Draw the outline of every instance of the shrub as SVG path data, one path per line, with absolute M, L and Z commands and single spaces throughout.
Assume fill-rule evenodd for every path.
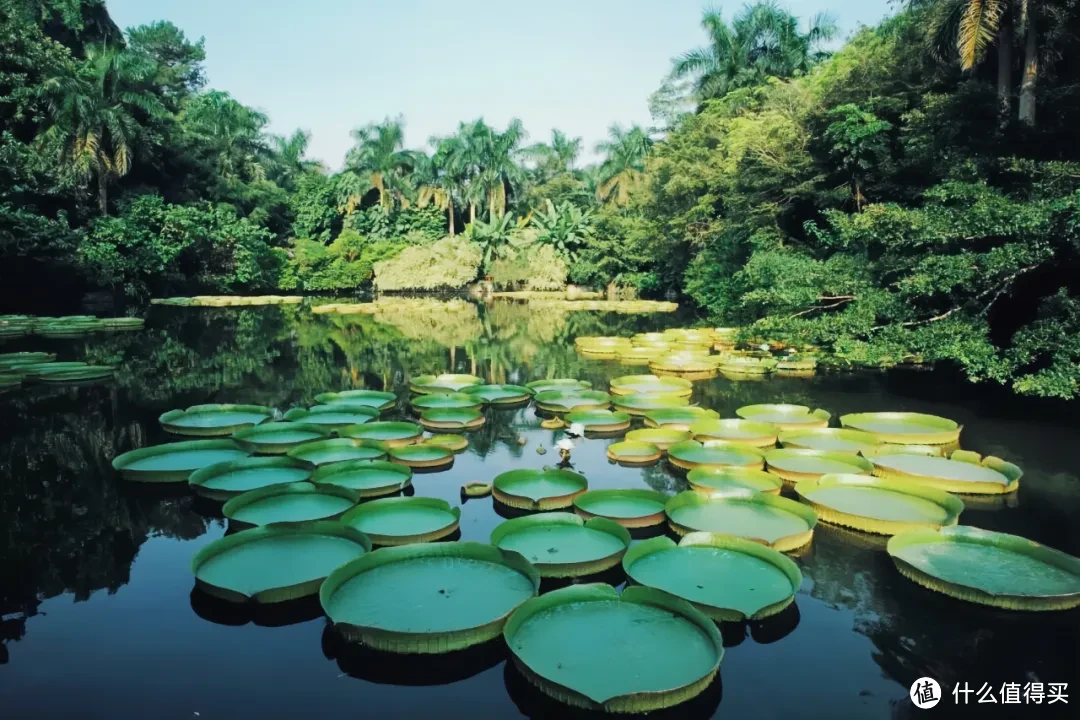
M 375 264 L 375 287 L 381 291 L 459 289 L 476 279 L 482 259 L 482 252 L 477 245 L 462 238 L 447 237 L 428 246 L 408 247 L 395 257 Z
M 495 260 L 492 264 L 490 273 L 493 281 L 497 287 L 509 289 L 523 289 L 537 291 L 563 289 L 567 284 L 568 266 L 558 251 L 550 245 L 534 245 L 526 248 L 516 250 L 507 256 Z
M 299 239 L 293 240 L 293 251 L 288 270 L 283 271 L 281 282 L 286 284 L 293 283 L 291 287 L 311 291 L 357 290 L 363 288 L 372 281 L 375 262 L 393 257 L 406 246 L 398 240 L 370 240 L 353 230 L 346 230 L 329 247 L 313 240 Z M 283 285 L 278 285 L 284 289 L 291 289 Z

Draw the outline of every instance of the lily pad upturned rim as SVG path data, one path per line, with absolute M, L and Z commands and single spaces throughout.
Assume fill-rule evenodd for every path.
M 354 506 L 361 501 L 358 494 L 344 487 L 327 484 L 317 484 L 306 481 L 284 484 L 277 484 L 245 492 L 230 499 L 222 506 L 222 513 L 234 526 L 244 528 L 255 527 L 257 524 L 237 519 L 236 515 L 245 508 L 268 498 L 307 495 L 326 495 L 341 498 L 348 501 Z M 281 521 L 265 525 L 275 525 L 284 524 L 288 525 L 335 520 L 345 513 L 351 507 L 328 516 L 294 521 Z
M 384 421 L 380 420 L 357 425 L 352 425 L 338 430 L 337 434 L 341 437 L 347 437 L 360 440 L 373 440 L 385 443 L 390 448 L 410 445 L 419 441 L 423 436 L 424 429 L 416 423 L 401 421 Z M 388 439 L 373 437 L 383 431 L 393 430 L 395 437 Z
M 195 405 L 184 409 L 176 409 L 168 411 L 159 416 L 158 421 L 166 431 L 179 435 L 202 437 L 227 436 L 240 429 L 254 426 L 265 421 L 274 416 L 274 411 L 269 407 L 257 405 L 231 404 L 219 404 L 215 403 Z M 203 428 L 177 425 L 175 421 L 196 414 L 209 414 L 218 413 L 227 415 L 236 412 L 264 414 L 263 420 L 255 422 L 244 422 Z
M 567 413 L 563 419 L 565 423 L 572 424 L 581 423 L 586 431 L 601 432 L 616 432 L 630 427 L 631 419 L 630 414 L 618 410 L 592 409 L 590 410 L 580 410 Z
M 692 394 L 692 383 L 682 378 L 670 377 L 664 377 L 651 375 L 628 375 L 615 378 L 609 382 L 609 392 L 613 397 L 637 394 L 653 394 L 657 393 L 688 397 Z M 651 388 L 643 391 L 636 389 L 634 385 L 647 385 Z
M 609 519 L 627 528 L 640 528 L 651 527 L 662 524 L 665 520 L 665 507 L 669 497 L 663 493 L 655 490 L 640 488 L 604 488 L 591 490 L 574 497 L 573 504 L 575 512 L 587 519 L 600 517 Z M 626 517 L 616 517 L 598 513 L 595 503 L 619 498 L 626 498 L 659 504 L 659 511 L 643 515 Z
M 715 623 L 688 603 L 664 592 L 640 586 L 627 588 L 620 594 L 610 585 L 594 583 L 575 585 L 549 592 L 525 602 L 512 614 L 503 631 L 503 636 L 516 666 L 526 679 L 546 694 L 564 703 L 575 707 L 606 712 L 642 713 L 680 704 L 702 693 L 714 680 L 724 656 L 723 641 Z M 711 641 L 715 651 L 715 663 L 707 674 L 685 685 L 665 691 L 646 691 L 607 698 L 591 697 L 540 675 L 529 667 L 515 651 L 514 634 L 535 615 L 562 604 L 571 605 L 593 602 L 614 602 L 648 605 L 679 616 L 695 626 Z
M 953 494 L 914 483 L 881 478 L 870 475 L 846 474 L 827 474 L 818 478 L 803 480 L 795 485 L 795 491 L 803 502 L 813 508 L 821 521 L 879 535 L 895 535 L 915 528 L 932 528 L 956 525 L 965 504 Z M 890 520 L 838 510 L 813 498 L 813 493 L 820 489 L 841 486 L 867 488 L 919 498 L 940 506 L 947 514 L 941 523 L 925 523 Z
M 456 453 L 466 450 L 469 446 L 468 438 L 463 435 L 452 433 L 444 433 L 440 432 L 422 440 L 419 444 L 426 445 L 433 445 L 451 450 Z
M 186 482 L 191 473 L 202 468 L 194 468 L 183 470 L 128 470 L 130 463 L 144 458 L 167 454 L 171 452 L 181 452 L 193 450 L 228 450 L 249 456 L 251 452 L 229 438 L 220 439 L 192 440 L 166 443 L 140 448 L 123 453 L 112 460 L 112 467 L 126 480 L 140 482 Z
M 319 439 L 326 439 L 332 437 L 333 431 L 325 426 L 305 423 L 299 423 L 282 421 L 278 422 L 270 421 L 232 432 L 232 439 L 251 453 L 264 454 L 285 454 L 294 447 Z M 317 437 L 308 440 L 281 442 L 272 442 L 272 436 L 279 433 L 298 432 L 312 433 Z
M 330 605 L 334 594 L 341 586 L 361 573 L 390 564 L 434 557 L 465 558 L 504 566 L 526 577 L 533 586 L 533 598 L 540 590 L 540 573 L 519 554 L 504 551 L 484 543 L 459 541 L 452 543 L 427 543 L 382 548 L 348 562 L 337 568 L 327 577 L 319 591 L 320 604 L 336 630 L 349 641 L 362 643 L 377 650 L 388 652 L 418 654 L 439 654 L 461 649 L 487 641 L 499 636 L 507 619 L 513 610 L 480 626 L 436 633 L 402 633 L 336 621 L 330 611 Z
M 346 526 L 355 527 L 356 519 L 402 507 L 420 507 L 431 508 L 447 513 L 453 520 L 445 526 L 429 532 L 417 534 L 389 535 L 360 530 L 372 540 L 373 544 L 385 547 L 419 543 L 433 542 L 453 534 L 459 528 L 461 509 L 439 498 L 414 496 L 412 497 L 392 497 L 373 500 L 359 504 L 345 512 L 338 521 Z
M 689 429 L 694 439 L 700 442 L 707 440 L 718 440 L 746 444 L 764 448 L 775 446 L 779 429 L 771 423 L 737 418 L 729 419 L 706 419 L 692 424 Z M 749 437 L 731 436 L 734 429 L 741 429 L 748 433 L 757 433 Z
M 740 418 L 753 420 L 757 417 L 774 413 L 786 416 L 782 421 L 774 419 L 765 421 L 775 425 L 779 430 L 811 428 L 816 427 L 827 427 L 831 418 L 831 413 L 822 409 L 812 409 L 807 406 L 781 403 L 764 403 L 748 405 L 738 408 L 735 412 Z
M 562 509 L 572 506 L 575 498 L 587 490 L 588 482 L 585 476 L 575 472 L 556 468 L 545 470 L 529 468 L 518 468 L 498 474 L 492 481 L 492 495 L 495 500 L 509 507 L 533 511 L 541 511 Z M 544 476 L 553 476 L 565 481 L 570 492 L 542 497 L 536 499 L 513 492 L 513 485 L 519 482 L 525 482 L 531 478 L 539 478 Z
M 315 396 L 315 402 L 322 404 L 331 404 L 347 402 L 354 402 L 358 404 L 366 404 L 381 411 L 393 407 L 397 400 L 397 395 L 393 392 L 369 390 L 346 390 L 321 393 Z
M 702 467 L 722 467 L 727 466 L 761 468 L 765 465 L 765 456 L 762 449 L 749 444 L 732 442 L 708 440 L 704 442 L 689 440 L 681 443 L 676 443 L 668 448 L 668 461 L 677 468 L 687 471 Z M 744 462 L 721 462 L 718 457 L 724 452 L 741 454 Z M 703 459 L 692 459 L 694 453 Z M 715 459 L 704 459 L 713 454 Z
M 873 474 L 879 477 L 915 482 L 949 492 L 967 495 L 1002 495 L 1014 492 L 1019 488 L 1019 481 L 1023 474 L 1019 467 L 995 456 L 982 456 L 972 451 L 956 450 L 948 455 L 931 455 L 927 453 L 912 451 L 911 446 L 892 446 L 884 445 L 862 453 L 873 466 Z M 921 473 L 889 467 L 881 458 L 898 455 L 916 455 L 934 458 L 935 465 L 944 462 L 964 463 L 992 470 L 1005 479 L 1004 483 L 985 481 L 966 481 L 928 473 Z
M 914 412 L 864 412 L 841 415 L 839 419 L 842 426 L 865 431 L 875 435 L 884 443 L 928 445 L 947 445 L 958 443 L 963 426 L 953 420 L 939 416 Z M 908 433 L 886 432 L 878 432 L 868 428 L 867 423 L 882 421 L 908 423 L 913 426 L 913 432 Z M 914 427 L 920 425 L 927 430 L 915 432 Z
M 690 397 L 660 393 L 639 393 L 637 394 L 615 396 L 612 401 L 615 409 L 627 412 L 633 415 L 640 415 L 653 410 L 668 408 L 685 407 L 690 405 Z
M 660 449 L 662 453 L 666 453 L 669 446 L 692 439 L 690 431 L 661 427 L 654 428 L 647 427 L 631 431 L 626 434 L 626 440 L 650 443 Z
M 207 483 L 223 475 L 239 471 L 263 468 L 288 468 L 306 473 L 305 477 L 298 480 L 281 483 L 272 483 L 262 487 L 267 487 L 306 480 L 312 476 L 312 469 L 310 465 L 286 456 L 251 456 L 245 458 L 213 464 L 192 472 L 188 479 L 189 486 L 198 494 L 216 500 L 227 500 L 249 491 L 232 491 L 206 487 Z
M 430 409 L 464 409 L 481 410 L 486 403 L 484 399 L 474 394 L 462 392 L 429 392 L 415 397 L 410 402 L 410 406 L 414 412 L 421 413 Z
M 499 547 L 501 541 L 508 536 L 531 528 L 556 525 L 574 526 L 602 532 L 617 538 L 623 545 L 621 550 L 606 557 L 591 561 L 567 563 L 533 563 L 543 577 L 553 577 L 558 578 L 587 576 L 602 572 L 618 565 L 631 543 L 630 533 L 625 527 L 605 518 L 594 518 L 587 520 L 572 512 L 551 512 L 520 517 L 503 521 L 492 530 L 489 539 L 491 545 Z
M 434 392 L 458 392 L 465 387 L 484 384 L 483 379 L 474 375 L 446 373 L 436 375 L 432 374 L 419 375 L 411 379 L 409 385 L 411 392 L 418 394 L 424 394 Z
M 962 525 L 955 525 L 936 529 L 915 529 L 894 536 L 888 540 L 887 551 L 897 568 L 904 576 L 925 587 L 961 600 L 1013 610 L 1049 611 L 1070 609 L 1080 605 L 1080 559 L 1057 550 L 1019 536 Z M 993 546 L 1008 552 L 1026 555 L 1077 577 L 1077 592 L 1057 595 L 1003 594 L 990 592 L 974 585 L 932 574 L 926 569 L 918 567 L 902 557 L 904 549 L 927 543 L 938 544 L 967 543 Z M 1023 586 L 1024 578 L 1018 578 L 1018 586 Z
M 724 492 L 736 486 L 767 494 L 780 495 L 783 485 L 783 480 L 777 476 L 769 473 L 762 469 L 734 466 L 722 467 L 698 467 L 687 472 L 687 481 L 692 489 L 708 495 L 718 492 Z M 709 484 L 711 478 L 717 484 Z
M 430 430 L 474 430 L 486 424 L 486 417 L 478 410 L 466 408 L 433 408 L 422 412 L 419 417 L 421 425 Z
M 816 513 L 809 506 L 781 496 L 744 490 L 733 490 L 707 495 L 694 491 L 681 492 L 672 497 L 665 506 L 665 512 L 669 525 L 674 532 L 681 536 L 694 532 L 707 532 L 680 524 L 672 516 L 674 512 L 686 506 L 736 502 L 753 503 L 764 505 L 795 515 L 806 523 L 808 527 L 805 531 L 777 538 L 771 542 L 766 542 L 764 538 L 744 538 L 761 543 L 781 552 L 789 552 L 805 546 L 811 541 L 814 529 L 818 520 Z
M 366 470 L 391 472 L 400 475 L 401 479 L 395 483 L 390 483 L 372 488 L 361 489 L 349 488 L 361 498 L 378 497 L 399 492 L 411 485 L 413 473 L 409 467 L 399 463 L 395 463 L 385 460 L 347 460 L 336 463 L 332 463 L 315 468 L 311 475 L 310 481 L 316 484 L 336 484 L 333 479 L 335 475 L 358 472 L 362 472 Z M 310 467 L 307 463 L 303 465 Z
M 525 387 L 531 390 L 535 394 L 543 391 L 552 390 L 592 390 L 591 382 L 569 378 L 554 378 L 556 379 L 536 380 L 525 383 Z
M 657 462 L 663 457 L 664 453 L 659 447 L 652 443 L 641 441 L 625 440 L 609 445 L 606 451 L 607 457 L 611 460 L 623 465 L 636 466 L 650 465 Z
M 251 601 L 260 604 L 269 604 L 298 599 L 317 594 L 325 579 L 321 577 L 290 586 L 264 589 L 249 596 L 233 590 L 211 585 L 198 578 L 198 570 L 207 561 L 238 546 L 271 538 L 298 535 L 319 535 L 343 538 L 354 542 L 361 547 L 365 556 L 371 552 L 371 541 L 366 536 L 352 528 L 346 527 L 335 521 L 319 521 L 307 524 L 276 524 L 254 528 L 220 538 L 201 548 L 192 558 L 191 569 L 196 578 L 196 585 L 204 591 L 218 598 L 236 603 Z
M 606 392 L 591 390 L 548 390 L 537 392 L 534 398 L 537 407 L 548 412 L 561 413 L 568 413 L 576 410 L 597 409 L 607 409 L 611 403 L 611 396 Z
M 520 385 L 491 383 L 493 384 L 475 385 L 465 389 L 462 393 L 477 395 L 483 398 L 485 402 L 494 405 L 514 405 L 528 402 L 534 394 L 530 388 Z M 494 392 L 510 394 L 502 394 L 496 397 Z
M 412 445 L 390 447 L 389 454 L 391 461 L 405 465 L 411 468 L 439 468 L 451 465 L 454 461 L 454 452 L 447 448 L 420 443 Z
M 318 417 L 325 414 L 342 413 L 354 414 L 372 420 L 380 416 L 378 408 L 366 405 L 350 405 L 342 404 L 322 404 L 313 406 L 309 408 L 293 408 L 285 412 L 283 417 L 285 421 L 313 424 L 324 425 L 333 429 L 341 428 L 366 422 L 353 420 L 330 422 L 319 422 Z
M 709 360 L 689 358 L 669 355 L 665 355 L 649 361 L 648 368 L 654 372 L 658 371 L 681 374 L 695 374 L 699 373 L 716 374 L 717 366 L 715 362 Z
M 677 429 L 689 430 L 691 425 L 703 420 L 720 419 L 717 411 L 696 406 L 687 406 L 675 408 L 665 408 L 644 412 L 645 426 L 650 427 L 673 427 Z
M 689 603 L 712 620 L 723 622 L 742 622 L 748 620 L 758 620 L 773 616 L 787 608 L 794 600 L 802 582 L 802 575 L 797 564 L 784 554 L 761 543 L 735 536 L 706 532 L 692 532 L 683 536 L 677 544 L 669 538 L 663 536 L 644 540 L 633 547 L 623 557 L 623 569 L 627 576 L 634 584 L 649 587 L 633 576 L 633 565 L 643 558 L 657 553 L 690 548 L 716 548 L 748 555 L 774 566 L 784 574 L 791 584 L 791 593 L 785 600 L 767 605 L 748 615 L 736 608 L 724 608 L 693 601 L 660 588 L 656 589 L 673 595 Z
M 778 441 L 784 448 L 805 449 L 828 449 L 815 446 L 814 441 L 820 438 L 833 438 L 858 446 L 852 450 L 830 450 L 834 452 L 849 452 L 853 454 L 879 446 L 881 443 L 875 435 L 864 431 L 845 428 L 824 428 L 791 429 L 780 431 Z
M 871 474 L 874 466 L 866 459 L 860 455 L 846 452 L 817 450 L 798 448 L 778 448 L 765 452 L 765 466 L 767 471 L 782 478 L 787 485 L 828 474 L 838 474 L 834 472 L 813 473 L 802 470 L 789 470 L 783 467 L 783 460 L 793 458 L 817 458 L 847 465 L 851 467 L 849 474 Z
M 73 383 L 112 378 L 115 374 L 115 369 L 111 366 L 98 366 L 88 365 L 84 367 L 50 373 L 42 373 L 33 376 L 33 380 L 40 383 L 53 384 Z
M 12 368 L 18 365 L 37 364 L 42 364 L 56 361 L 56 353 L 36 351 L 23 351 L 25 352 L 4 353 L 0 355 L 0 366 L 4 372 L 8 372 L 7 368 Z
M 386 458 L 388 450 L 386 445 L 378 441 L 338 437 L 306 442 L 296 446 L 287 452 L 287 456 L 309 464 L 315 467 L 345 461 L 339 460 L 328 463 L 320 463 L 310 460 L 307 456 L 325 449 L 338 447 L 349 448 L 355 451 L 355 457 L 348 458 L 348 460 L 381 460 Z

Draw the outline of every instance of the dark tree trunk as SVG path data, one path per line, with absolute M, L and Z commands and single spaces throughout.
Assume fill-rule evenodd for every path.
M 1037 35 L 1034 8 L 1029 6 L 1026 10 L 1025 35 L 1025 50 L 1023 74 L 1021 86 L 1019 108 L 1019 117 L 1020 121 L 1032 127 L 1036 125 L 1036 88 L 1038 72 L 1038 58 Z
M 98 178 L 98 198 L 99 208 L 102 216 L 108 216 L 108 208 L 107 204 L 108 200 L 107 187 L 108 180 L 106 175 L 99 173 Z
M 998 31 L 996 43 L 997 51 L 997 91 L 1000 109 L 1000 118 L 1002 127 L 1007 124 L 1011 116 L 1012 72 L 1012 28 L 1008 21 L 1003 19 Z

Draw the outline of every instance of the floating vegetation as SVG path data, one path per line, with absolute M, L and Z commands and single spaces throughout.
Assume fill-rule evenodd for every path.
M 542 577 L 578 577 L 600 573 L 618 565 L 631 542 L 630 534 L 623 526 L 600 517 L 586 521 L 574 513 L 552 512 L 512 519 L 501 523 L 491 532 L 490 543 L 500 549 L 520 553 L 536 567 Z
M 484 381 L 477 376 L 462 374 L 442 374 L 438 375 L 421 375 L 412 379 L 410 383 L 410 390 L 414 393 L 420 394 L 435 393 L 456 393 L 472 386 L 483 385 Z
M 629 338 L 605 337 L 580 337 L 575 340 L 575 346 L 578 353 L 587 358 L 600 359 L 614 359 L 618 353 L 631 349 L 631 344 Z
M 36 377 L 37 382 L 50 384 L 69 383 L 81 383 L 114 378 L 114 368 L 110 366 L 86 366 L 86 367 L 49 373 L 42 373 Z
M 691 532 L 708 532 L 740 537 L 766 545 L 782 552 L 790 552 L 810 543 L 817 517 L 813 510 L 798 502 L 774 495 L 733 490 L 709 496 L 694 491 L 682 492 L 670 499 L 665 508 L 670 527 L 681 536 Z
M 311 483 L 335 485 L 354 491 L 360 498 L 369 498 L 397 494 L 411 485 L 412 469 L 401 464 L 380 460 L 347 460 L 317 467 L 311 476 Z
M 751 445 L 718 441 L 707 441 L 703 443 L 691 440 L 668 447 L 668 460 L 675 467 L 686 470 L 704 467 L 716 467 L 733 466 L 760 469 L 764 466 L 764 455 L 760 449 Z
M 671 302 L 643 300 L 571 300 L 538 299 L 530 301 L 530 305 L 535 307 L 559 309 L 571 312 L 583 311 L 606 312 L 626 314 L 672 313 L 678 310 L 678 304 Z
M 796 377 L 809 377 L 815 375 L 818 363 L 817 359 L 811 358 L 798 358 L 790 357 L 778 361 L 775 369 L 777 374 Z
M 987 495 L 1011 493 L 1018 489 L 1022 471 L 1018 466 L 993 456 L 983 457 L 974 452 L 959 450 L 946 457 L 905 452 L 903 447 L 882 447 L 864 454 L 872 465 L 873 474 L 885 478 L 910 481 L 945 491 L 964 494 Z
M 336 430 L 353 425 L 363 424 L 378 417 L 379 410 L 368 405 L 347 403 L 341 403 L 326 405 L 317 405 L 308 409 L 300 408 L 293 408 L 286 412 L 284 416 L 285 421 L 321 425 Z
M 21 385 L 22 379 L 20 375 L 10 374 L 0 374 L 0 391 L 7 390 Z
M 202 437 L 228 436 L 237 431 L 255 426 L 273 417 L 274 411 L 268 407 L 255 405 L 213 404 L 204 404 L 190 407 L 185 410 L 172 410 L 160 415 L 159 421 L 163 429 L 173 434 Z
M 677 705 L 702 693 L 715 678 L 725 651 L 717 625 L 686 602 L 650 588 L 629 587 L 621 595 L 608 584 L 573 585 L 525 602 L 506 623 L 504 637 L 517 667 L 527 680 L 546 694 L 570 706 L 612 713 L 641 713 Z M 626 650 L 632 640 L 633 652 Z
M 739 443 L 760 447 L 773 447 L 776 443 L 779 429 L 772 423 L 740 419 L 709 419 L 694 423 L 689 428 L 689 432 L 693 434 L 694 439 L 702 442 L 710 440 L 715 440 Z
M 766 618 L 779 613 L 790 605 L 802 582 L 802 576 L 796 564 L 782 553 L 753 541 L 727 535 L 694 532 L 684 536 L 678 545 L 665 536 L 643 541 L 626 553 L 623 560 L 624 571 L 633 582 L 663 591 L 689 602 L 714 621 L 741 622 Z
M 587 381 L 565 378 L 557 378 L 553 379 L 538 380 L 526 383 L 525 387 L 529 389 L 534 393 L 538 393 L 546 391 L 591 390 L 591 384 Z
M 801 499 L 812 507 L 822 521 L 876 534 L 892 535 L 918 528 L 935 528 L 955 525 L 965 505 L 958 498 L 946 492 L 912 483 L 864 475 L 842 474 L 829 474 L 816 479 L 801 481 L 794 488 Z
M 716 411 L 695 406 L 677 408 L 666 408 L 648 411 L 644 413 L 645 425 L 649 427 L 657 427 L 689 431 L 692 425 L 701 421 L 719 419 L 719 415 Z
M 492 493 L 492 485 L 489 483 L 485 483 L 478 481 L 472 481 L 463 484 L 461 487 L 461 493 L 464 498 L 479 498 L 486 497 Z
M 314 397 L 317 402 L 323 404 L 332 404 L 345 403 L 371 406 L 381 411 L 389 409 L 395 405 L 397 397 L 394 393 L 370 390 L 346 390 L 346 391 L 322 393 Z
M 622 349 L 616 352 L 614 359 L 623 364 L 646 366 L 653 360 L 665 355 L 669 350 L 669 345 L 665 343 L 659 345 L 642 347 L 638 346 Z
M 582 410 L 569 413 L 564 416 L 564 422 L 573 425 L 582 425 L 587 433 L 616 433 L 626 430 L 631 425 L 631 418 L 629 414 L 621 411 L 601 410 Z
M 268 295 L 266 296 L 210 296 L 178 297 L 150 300 L 151 305 L 162 305 L 186 307 L 230 307 L 268 305 L 299 304 L 303 302 L 303 296 L 286 296 Z
M 202 468 L 190 474 L 188 483 L 196 493 L 214 500 L 225 501 L 246 492 L 273 486 L 290 484 L 307 480 L 312 476 L 312 469 L 310 465 L 292 458 L 280 457 L 245 457 L 241 459 L 219 463 Z
M 391 546 L 431 542 L 450 536 L 458 530 L 461 511 L 444 500 L 426 497 L 396 497 L 370 501 L 354 507 L 342 516 L 340 522 L 367 535 L 376 546 Z
M 381 460 L 386 457 L 388 448 L 385 444 L 378 441 L 368 440 L 359 440 L 345 437 L 341 438 L 327 439 L 304 443 L 289 450 L 287 456 L 317 467 L 334 463 L 353 460 Z
M 628 432 L 625 438 L 629 441 L 649 443 L 657 447 L 661 452 L 665 452 L 672 445 L 692 439 L 691 432 L 669 428 L 645 428 Z
M 90 367 L 86 362 L 45 362 L 30 364 L 9 366 L 4 370 L 8 374 L 17 374 L 21 376 L 24 382 L 37 381 L 47 374 L 66 372 L 86 369 Z
M 574 390 L 548 390 L 537 392 L 535 398 L 536 406 L 541 410 L 552 413 L 567 413 L 580 410 L 605 409 L 611 405 L 611 397 L 606 392 L 587 390 Z
M 538 594 L 540 573 L 519 554 L 506 552 L 492 546 L 475 542 L 414 544 L 381 549 L 344 564 L 332 572 L 320 589 L 320 601 L 327 616 L 344 639 L 386 652 L 417 654 L 447 653 L 498 638 L 509 615 L 522 603 Z
M 602 489 L 585 492 L 573 500 L 575 512 L 585 518 L 606 518 L 628 528 L 643 528 L 663 524 L 665 517 L 664 508 L 669 496 L 657 491 L 642 489 Z
M 783 484 L 782 479 L 763 470 L 749 467 L 726 466 L 728 467 L 701 467 L 690 470 L 687 474 L 687 481 L 692 489 L 708 494 L 736 489 L 745 489 L 768 494 L 780 495 Z
M 479 410 L 466 408 L 436 408 L 423 411 L 420 415 L 420 424 L 430 430 L 474 430 L 484 425 L 486 421 L 485 417 Z
M 141 482 L 185 482 L 194 471 L 216 464 L 245 458 L 250 452 L 232 440 L 226 439 L 184 441 L 137 449 L 122 454 L 113 459 L 112 466 L 125 480 Z
M 953 526 L 937 529 L 918 529 L 899 534 L 889 540 L 887 550 L 902 575 L 923 586 L 961 600 L 1013 610 L 1045 611 L 1070 609 L 1080 605 L 1080 559 L 1021 537 L 964 526 Z
M 463 392 L 482 398 L 485 402 L 495 405 L 515 405 L 528 402 L 532 396 L 532 390 L 524 386 L 509 384 L 491 384 L 467 387 Z
M 872 450 L 881 444 L 875 435 L 858 430 L 830 428 L 809 428 L 796 430 L 785 430 L 779 434 L 779 442 L 786 448 L 799 448 L 837 452 L 860 453 Z
M 390 448 L 389 454 L 392 461 L 413 468 L 431 469 L 448 467 L 454 463 L 454 453 L 450 449 L 429 444 L 419 444 Z
M 309 482 L 297 482 L 289 484 L 280 484 L 249 491 L 234 497 L 224 504 L 221 512 L 234 525 L 240 527 L 264 526 L 279 523 L 298 523 L 335 519 L 358 504 L 360 498 L 356 493 L 346 488 L 328 484 L 313 484 Z
M 668 373 L 694 380 L 700 380 L 709 379 L 716 376 L 717 366 L 715 362 L 700 356 L 690 356 L 683 354 L 666 354 L 650 361 L 648 365 L 649 370 L 655 374 Z
M 952 420 L 932 415 L 908 412 L 849 413 L 840 417 L 841 426 L 868 432 L 876 436 L 880 442 L 898 444 L 931 445 L 950 445 L 958 443 L 962 426 Z
M 337 432 L 341 436 L 361 440 L 372 440 L 384 443 L 389 447 L 399 447 L 412 444 L 419 441 L 423 436 L 423 428 L 414 423 L 394 421 L 379 421 L 343 428 Z
M 655 393 L 639 393 L 639 394 L 616 396 L 613 401 L 616 409 L 635 415 L 643 415 L 649 411 L 668 408 L 685 407 L 689 405 L 689 398 L 685 396 Z
M 551 417 L 553 418 L 548 418 L 541 421 L 540 426 L 545 429 L 559 429 L 565 427 L 566 423 L 559 417 Z
M 776 370 L 778 363 L 776 359 L 731 355 L 722 355 L 719 364 L 719 369 L 725 373 L 747 375 L 764 375 L 772 373 Z
M 462 392 L 454 393 L 445 393 L 434 392 L 427 394 L 421 395 L 413 399 L 410 404 L 413 410 L 418 413 L 431 409 L 460 409 L 479 410 L 484 406 L 485 402 L 483 398 L 479 396 Z
M 774 424 L 779 430 L 800 429 L 819 427 L 827 427 L 831 416 L 827 411 L 819 409 L 812 410 L 808 407 L 800 405 L 782 404 L 759 404 L 741 407 L 736 410 L 736 414 L 741 418 Z
M 765 452 L 766 469 L 771 473 L 780 477 L 788 484 L 817 478 L 827 474 L 870 474 L 874 468 L 869 461 L 859 455 L 844 452 L 804 449 L 782 448 Z
M 432 445 L 450 450 L 455 453 L 461 452 L 468 448 L 469 442 L 467 438 L 463 435 L 451 433 L 439 433 L 423 440 L 421 444 Z
M 610 394 L 616 397 L 641 393 L 656 393 L 689 398 L 692 393 L 692 383 L 686 379 L 671 377 L 661 377 L 654 375 L 630 375 L 613 379 L 610 383 Z
M 233 438 L 239 446 L 251 453 L 267 455 L 282 455 L 302 444 L 331 437 L 332 430 L 324 426 L 306 423 L 282 422 L 266 422 L 233 432 Z
M 661 459 L 663 453 L 656 445 L 646 442 L 628 440 L 609 445 L 607 449 L 607 457 L 611 460 L 625 466 L 645 466 L 654 464 Z
M 325 578 L 336 568 L 371 551 L 371 541 L 362 534 L 335 521 L 322 521 L 308 524 L 259 527 L 223 537 L 206 545 L 192 559 L 192 569 L 198 588 L 215 597 L 232 602 L 278 603 L 301 598 L 317 594 Z
M 541 511 L 563 509 L 571 506 L 577 496 L 586 491 L 588 484 L 585 477 L 575 472 L 557 469 L 540 470 L 532 469 L 517 469 L 502 473 L 494 478 L 492 494 L 495 500 L 509 507 L 532 511 Z
M 56 353 L 40 352 L 18 352 L 10 353 L 0 354 L 0 369 L 13 367 L 19 365 L 34 365 L 54 362 L 56 359 Z

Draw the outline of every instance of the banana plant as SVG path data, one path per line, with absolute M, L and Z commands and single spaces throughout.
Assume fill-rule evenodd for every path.
M 539 231 L 537 238 L 538 243 L 551 245 L 555 250 L 572 262 L 576 260 L 578 252 L 592 236 L 592 209 L 581 210 L 568 202 L 555 206 L 550 199 L 545 201 L 545 208 L 532 214 L 532 223 Z

